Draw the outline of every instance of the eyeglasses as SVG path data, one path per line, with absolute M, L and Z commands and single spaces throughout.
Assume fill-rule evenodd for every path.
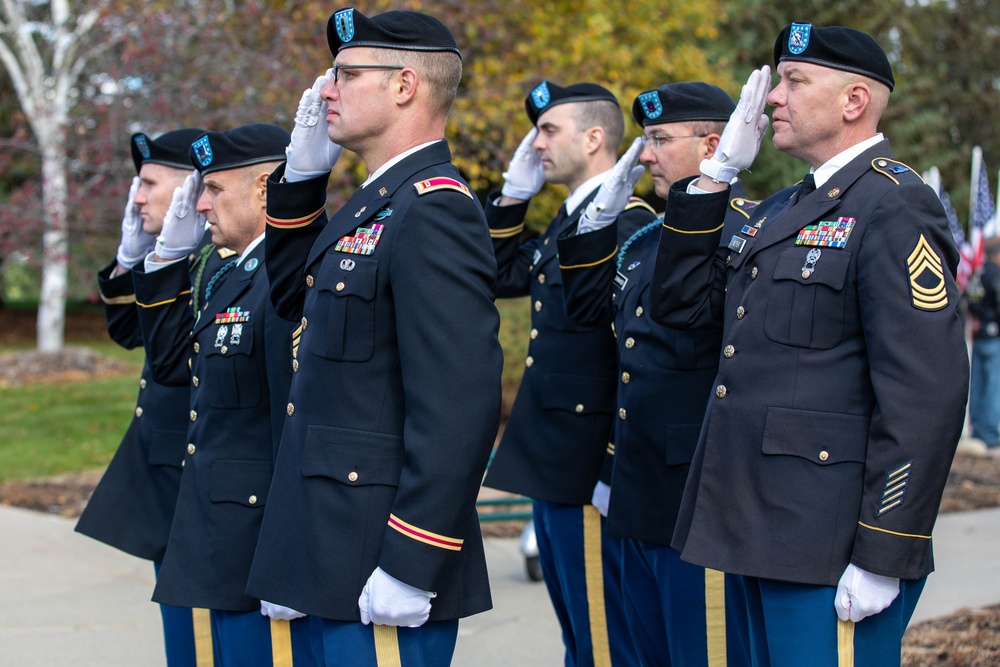
M 335 64 L 332 69 L 333 73 L 333 79 L 334 83 L 339 82 L 339 74 L 341 70 L 353 70 L 357 69 L 362 70 L 374 70 L 378 69 L 387 70 L 401 70 L 405 68 L 402 66 L 376 65 L 337 65 Z
M 643 134 L 642 138 L 645 145 L 650 147 L 654 150 L 658 150 L 665 144 L 677 139 L 694 138 L 702 138 L 708 135 L 706 134 L 701 134 L 677 136 L 661 135 L 647 135 Z

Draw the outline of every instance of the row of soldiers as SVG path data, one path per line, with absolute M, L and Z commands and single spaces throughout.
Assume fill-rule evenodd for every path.
M 117 259 L 99 274 L 112 338 L 147 350 L 136 416 L 78 525 L 79 531 L 155 563 L 169 665 L 448 665 L 461 619 L 492 606 L 475 501 L 499 426 L 501 355 L 494 298 L 530 296 L 532 326 L 524 376 L 485 485 L 531 497 L 543 575 L 562 630 L 566 665 L 898 665 L 902 635 L 933 563 L 930 535 L 964 414 L 968 374 L 954 279 L 957 256 L 940 203 L 912 170 L 895 159 L 877 126 L 895 81 L 885 52 L 866 34 L 847 28 L 790 24 L 775 40 L 776 87 L 766 66 L 752 73 L 738 100 L 705 82 L 671 83 L 638 95 L 631 111 L 644 134 L 618 159 L 626 125 L 617 98 L 600 84 L 540 82 L 524 100 L 531 128 L 484 210 L 452 163 L 443 129 L 461 77 L 461 56 L 450 30 L 427 14 L 395 10 L 371 17 L 347 7 L 329 17 L 326 33 L 335 65 L 301 95 L 292 134 L 266 122 L 214 133 L 191 129 L 131 138 L 136 169 Z M 758 203 L 744 197 L 738 173 L 752 165 L 769 122 L 764 104 L 773 106 L 775 147 L 811 165 L 804 180 Z M 344 148 L 362 157 L 370 176 L 328 220 L 326 183 Z M 523 230 L 529 201 L 547 182 L 566 186 L 570 194 L 543 234 L 533 238 Z M 667 211 L 659 216 L 632 191 L 647 167 Z

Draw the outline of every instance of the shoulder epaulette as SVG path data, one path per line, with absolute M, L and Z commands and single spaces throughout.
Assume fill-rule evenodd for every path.
M 730 207 L 738 211 L 748 219 L 751 217 L 753 210 L 761 203 L 757 200 L 751 200 L 741 197 L 737 197 L 730 200 Z
M 218 248 L 217 252 L 220 258 L 227 259 L 237 255 L 238 254 L 236 251 L 223 247 Z
M 445 189 L 458 191 L 473 199 L 472 194 L 467 186 L 459 181 L 446 177 L 435 177 L 430 179 L 419 181 L 413 184 L 417 191 L 418 195 L 424 195 L 436 191 Z
M 644 200 L 636 196 L 632 196 L 629 201 L 624 210 L 629 210 L 637 208 L 644 208 L 654 215 L 656 215 L 655 209 Z
M 888 178 L 897 184 L 908 183 L 924 183 L 922 177 L 904 163 L 889 158 L 879 157 L 872 160 L 872 165 L 875 170 Z

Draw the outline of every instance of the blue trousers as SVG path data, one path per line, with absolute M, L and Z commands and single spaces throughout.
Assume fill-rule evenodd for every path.
M 418 628 L 412 628 L 375 625 L 364 625 L 359 622 L 347 622 L 321 619 L 314 629 L 321 633 L 324 659 L 316 664 L 326 667 L 393 667 L 450 667 L 456 643 L 458 628 L 458 620 L 431 621 Z
M 322 652 L 321 634 L 315 629 L 322 622 L 309 616 L 291 621 L 276 621 L 261 615 L 260 611 L 238 612 L 211 610 L 212 645 L 215 667 L 315 667 Z
M 750 665 L 749 642 L 742 582 L 737 577 L 681 561 L 679 552 L 669 547 L 633 539 L 624 539 L 622 572 L 626 613 L 631 636 L 642 665 L 652 667 L 746 667 Z
M 1000 392 L 1000 338 L 976 338 L 973 342 L 971 368 L 969 411 L 973 435 L 987 443 L 991 447 L 1000 445 Z
M 623 667 L 640 663 L 630 640 L 622 596 L 621 567 L 622 539 L 605 534 L 603 519 L 593 506 L 568 505 L 536 500 L 533 504 L 534 523 L 544 581 L 562 630 L 566 667 Z
M 741 576 L 745 586 L 753 667 L 899 667 L 902 636 L 912 615 L 926 580 L 900 581 L 900 593 L 888 608 L 857 623 L 839 621 L 834 606 L 836 587 L 798 584 Z
M 211 629 L 207 610 L 193 610 L 189 608 L 175 607 L 159 604 L 163 630 L 165 651 L 167 667 L 210 667 L 212 663 L 211 643 L 205 639 L 210 637 Z M 154 561 L 154 571 L 157 577 L 161 564 Z

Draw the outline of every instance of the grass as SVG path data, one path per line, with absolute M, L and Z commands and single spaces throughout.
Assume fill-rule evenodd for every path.
M 0 482 L 37 478 L 84 471 L 104 466 L 110 461 L 132 417 L 138 388 L 137 382 L 144 359 L 142 349 L 125 350 L 106 338 L 95 339 L 93 335 L 78 336 L 67 331 L 67 344 L 86 346 L 104 355 L 128 362 L 134 366 L 134 373 L 84 382 L 55 384 L 38 384 L 0 389 Z M 501 315 L 500 337 L 505 356 L 503 377 L 505 416 L 509 411 L 523 372 L 530 327 L 529 298 L 498 300 L 497 305 Z M 0 346 L 0 353 L 35 349 L 33 340 Z
M 0 482 L 18 479 L 27 479 L 79 472 L 104 466 L 110 461 L 131 419 L 138 390 L 138 379 L 143 361 L 143 350 L 125 350 L 110 341 L 87 341 L 69 340 L 70 344 L 87 346 L 105 355 L 129 362 L 134 368 L 134 372 L 85 382 L 53 384 L 36 384 L 0 389 Z M 32 343 L 0 347 L 0 352 L 34 348 Z

